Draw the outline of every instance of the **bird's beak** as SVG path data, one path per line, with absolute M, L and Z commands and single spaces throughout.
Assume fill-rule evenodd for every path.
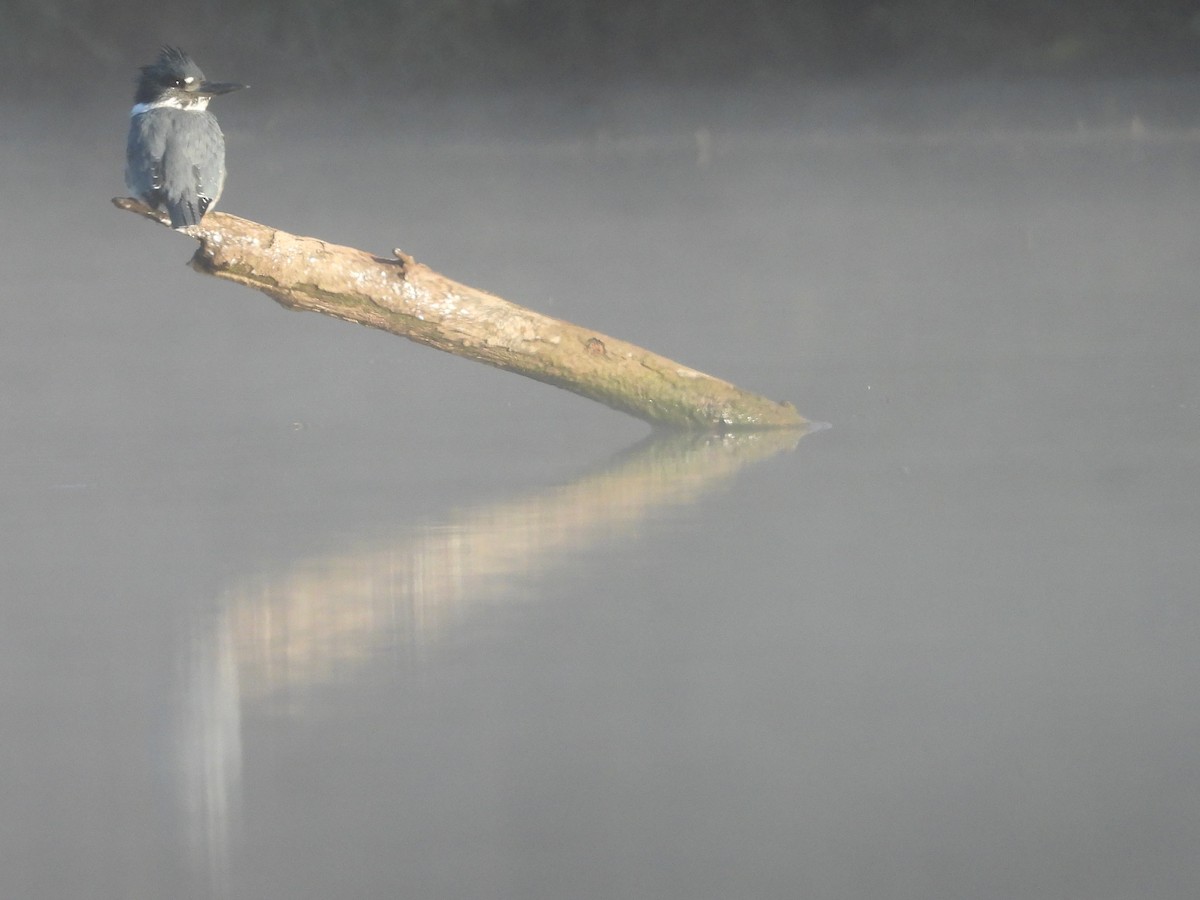
M 197 90 L 197 93 L 215 96 L 231 92 L 249 87 L 250 86 L 238 83 L 227 83 L 203 82 Z

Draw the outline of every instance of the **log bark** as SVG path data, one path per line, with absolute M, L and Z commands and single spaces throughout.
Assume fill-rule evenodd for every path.
M 363 251 L 289 233 L 215 210 L 198 225 L 184 230 L 200 244 L 190 263 L 195 270 L 258 289 L 289 309 L 315 311 L 393 333 L 422 344 L 554 385 L 637 417 L 656 427 L 679 430 L 733 431 L 808 427 L 792 404 L 775 402 L 616 338 L 529 310 L 489 293 L 453 281 L 397 250 L 392 258 L 377 257 Z M 114 198 L 114 205 L 166 225 L 164 216 L 129 198 Z

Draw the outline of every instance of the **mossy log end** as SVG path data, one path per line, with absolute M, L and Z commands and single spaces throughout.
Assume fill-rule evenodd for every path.
M 287 308 L 319 312 L 382 330 L 574 392 L 666 429 L 723 431 L 806 427 L 807 423 L 791 404 L 774 402 L 626 342 L 526 309 L 489 293 L 453 281 L 397 250 L 391 259 L 308 237 L 298 236 L 214 210 L 197 226 L 181 230 L 201 243 L 190 263 L 195 270 L 259 289 Z M 166 225 L 165 217 L 131 198 L 114 198 L 114 205 Z

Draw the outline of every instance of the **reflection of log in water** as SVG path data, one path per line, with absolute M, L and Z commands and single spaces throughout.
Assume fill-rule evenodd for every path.
M 558 561 L 606 539 L 631 535 L 642 521 L 690 503 L 728 483 L 743 466 L 792 448 L 802 432 L 769 431 L 729 436 L 673 435 L 647 439 L 593 474 L 525 498 L 467 510 L 415 535 L 407 533 L 390 544 L 373 541 L 340 554 L 300 561 L 279 575 L 262 575 L 229 588 L 214 622 L 205 622 L 181 656 L 187 676 L 180 707 L 178 791 L 188 833 L 188 853 L 192 870 L 204 896 L 230 896 L 230 859 L 240 804 L 242 701 L 255 699 L 302 709 L 304 688 L 347 676 L 380 645 L 422 647 L 467 618 L 481 605 L 517 597 L 519 579 L 549 569 Z
M 246 695 L 262 697 L 344 676 L 346 665 L 367 658 L 378 644 L 420 646 L 431 642 L 482 604 L 512 597 L 515 580 L 553 566 L 557 560 L 606 539 L 628 535 L 642 520 L 694 501 L 721 486 L 746 465 L 794 447 L 801 433 L 780 431 L 726 436 L 673 435 L 649 438 L 594 473 L 523 499 L 470 509 L 416 535 L 405 535 L 393 544 L 372 543 L 341 554 L 301 561 L 279 576 L 265 576 L 234 586 L 226 595 L 228 626 L 235 637 L 241 686 Z

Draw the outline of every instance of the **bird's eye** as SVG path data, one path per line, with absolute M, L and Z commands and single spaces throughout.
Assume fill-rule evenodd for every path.
M 182 87 L 185 80 L 177 78 L 173 78 L 171 81 L 171 85 L 174 87 Z

